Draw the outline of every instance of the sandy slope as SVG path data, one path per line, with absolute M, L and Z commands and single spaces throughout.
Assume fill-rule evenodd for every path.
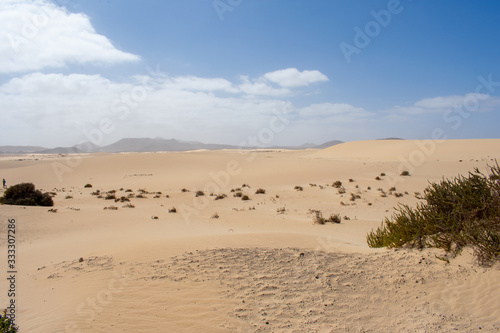
M 371 141 L 346 143 L 320 151 L 203 151 L 176 153 L 101 154 L 77 157 L 53 155 L 3 156 L 0 160 L 0 174 L 11 184 L 30 181 L 46 191 L 54 191 L 56 214 L 43 207 L 0 207 L 1 258 L 6 258 L 6 224 L 8 218 L 17 218 L 18 272 L 18 322 L 25 332 L 299 332 L 474 331 L 496 331 L 500 329 L 500 270 L 479 268 L 468 254 L 447 263 L 437 258 L 443 253 L 429 250 L 423 251 L 369 249 L 365 241 L 366 233 L 381 222 L 398 202 L 415 204 L 414 193 L 423 191 L 428 182 L 464 173 L 477 167 L 483 170 L 496 158 L 500 160 L 500 140 L 458 140 L 441 142 L 389 141 Z M 343 217 L 342 224 L 314 225 L 312 210 L 321 210 L 325 217 L 338 212 Z M 134 194 L 130 202 L 116 202 L 92 195 L 97 189 L 104 193 L 115 189 L 117 198 Z M 347 192 L 341 195 L 331 184 L 339 179 Z M 243 201 L 230 190 L 238 188 L 252 200 Z M 6 292 L 0 292 L 0 303 L 7 304 Z M 410 177 L 399 176 L 402 170 L 410 170 Z M 195 197 L 196 190 L 204 190 L 205 196 Z M 259 187 L 265 189 L 266 194 L 254 194 Z M 216 201 L 212 193 L 227 196 Z M 7 290 L 7 283 L 2 279 L 1 290 Z M 146 198 L 137 198 L 142 188 Z M 351 193 L 360 197 L 351 201 Z M 103 209 L 114 205 L 118 210 Z M 177 213 L 167 212 L 175 206 Z M 128 203 L 136 208 L 122 207 Z M 89 182 L 93 188 L 83 188 Z

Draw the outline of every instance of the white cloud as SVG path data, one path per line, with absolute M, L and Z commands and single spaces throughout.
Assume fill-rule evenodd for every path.
M 500 106 L 500 97 L 491 96 L 486 94 L 470 93 L 463 95 L 440 96 L 431 98 L 427 98 L 420 100 L 409 106 L 396 106 L 386 111 L 392 114 L 404 114 L 413 115 L 433 113 L 442 113 L 460 109 L 464 109 L 471 112 L 480 111 L 489 111 L 496 107 Z
M 367 111 L 362 108 L 356 107 L 349 104 L 341 103 L 323 103 L 319 104 L 313 104 L 307 107 L 302 108 L 298 110 L 299 115 L 305 117 L 316 117 L 324 119 L 328 119 L 332 120 L 336 122 L 348 122 L 371 117 L 373 114 Z
M 65 8 L 59 7 L 45 0 L 1 0 L 0 5 L 0 31 L 5 32 L 0 35 L 0 73 L 26 72 L 40 70 L 47 67 L 58 68 L 77 63 L 112 64 L 140 60 L 138 56 L 116 49 L 106 37 L 97 33 L 90 22 L 89 17 L 81 13 L 70 13 Z
M 293 87 L 307 86 L 313 83 L 318 82 L 322 82 L 330 80 L 324 75 L 320 72 L 316 70 L 305 70 L 301 72 L 295 68 L 289 68 L 285 69 L 267 73 L 263 76 L 268 80 L 281 86 L 286 88 Z
M 104 119 L 110 119 L 115 128 L 111 133 L 104 133 L 101 144 L 110 143 L 123 137 L 152 137 L 159 136 L 210 142 L 240 142 L 248 135 L 256 132 L 268 124 L 269 119 L 275 112 L 291 108 L 291 103 L 285 100 L 269 98 L 249 97 L 234 88 L 231 82 L 220 79 L 208 79 L 193 77 L 169 77 L 160 75 L 156 77 L 140 76 L 134 77 L 128 82 L 113 82 L 99 75 L 70 74 L 70 75 L 35 73 L 12 79 L 0 87 L 0 108 L 2 112 L 2 126 L 5 130 L 0 133 L 0 143 L 5 144 L 37 144 L 51 146 L 66 144 L 71 145 L 88 139 L 85 134 L 99 128 L 99 123 Z M 227 91 L 237 91 L 228 97 Z
M 282 96 L 290 94 L 292 92 L 288 89 L 284 88 L 275 88 L 271 86 L 261 78 L 256 80 L 252 81 L 246 76 L 240 76 L 243 83 L 238 86 L 239 90 L 244 93 L 248 95 L 274 96 Z

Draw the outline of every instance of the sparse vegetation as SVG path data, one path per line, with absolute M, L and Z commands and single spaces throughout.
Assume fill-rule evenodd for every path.
M 7 316 L 7 309 L 4 309 L 0 315 L 0 333 L 14 333 L 18 332 L 18 326 L 14 324 L 14 322 L 11 318 Z
M 243 195 L 245 196 L 242 196 L 241 200 L 245 201 L 250 200 L 249 196 L 247 195 Z
M 173 207 L 167 211 L 170 213 L 176 213 L 177 211 L 175 207 Z
M 196 191 L 195 197 L 196 196 L 197 197 L 202 196 L 206 195 L 205 194 L 203 191 L 200 190 Z
M 243 193 L 241 192 L 237 192 L 232 196 L 237 197 L 242 197 L 243 195 Z
M 303 187 L 301 186 L 295 186 L 294 189 L 298 191 L 303 191 Z
M 126 208 L 135 208 L 135 205 L 134 205 L 130 203 L 127 204 L 121 207 Z
M 403 171 L 402 171 L 400 175 L 403 176 L 410 176 L 410 172 L 406 170 L 405 170 Z
M 91 195 L 95 195 L 96 196 L 100 195 L 100 190 L 97 190 L 93 192 L 92 191 Z
M 354 179 L 351 178 L 350 180 L 349 178 L 349 182 L 354 182 Z
M 310 212 L 314 213 L 313 222 L 316 224 L 324 224 L 329 222 L 334 223 L 339 223 L 341 222 L 341 218 L 339 214 L 331 214 L 329 218 L 325 219 L 323 216 L 321 211 L 317 210 L 310 210 Z
M 105 198 L 105 200 L 114 200 L 116 199 L 116 195 L 114 193 L 110 193 L 108 192 Z
M 453 255 L 458 255 L 467 246 L 471 246 L 479 263 L 487 265 L 500 258 L 500 169 L 497 162 L 490 170 L 490 177 L 485 176 L 477 169 L 465 176 L 459 176 L 449 180 L 444 179 L 439 183 L 431 183 L 424 191 L 422 202 L 414 208 L 404 205 L 399 205 L 392 217 L 384 220 L 381 227 L 367 235 L 367 242 L 370 247 L 397 247 L 406 246 L 419 248 L 430 247 L 442 248 Z
M 281 207 L 277 209 L 277 213 L 280 214 L 284 214 L 286 212 L 286 208 L 285 207 Z
M 83 187 L 86 188 L 92 188 L 92 185 L 91 184 L 87 184 Z
M 338 194 L 345 194 L 346 192 L 345 188 L 344 187 L 340 187 L 339 189 L 338 187 Z
M 256 190 L 255 194 L 264 194 L 266 193 L 265 189 L 260 188 Z
M 332 187 L 337 188 L 341 188 L 342 186 L 342 182 L 340 181 L 335 181 L 332 185 Z
M 189 192 L 189 190 L 185 188 L 184 188 L 180 191 L 184 193 L 185 192 Z
M 218 213 L 216 211 L 211 217 L 211 219 L 218 219 L 219 217 Z
M 135 196 L 137 198 L 148 198 L 143 194 L 141 193 Z
M 31 183 L 20 183 L 12 186 L 5 190 L 3 197 L 0 198 L 0 203 L 8 205 L 36 206 L 53 206 L 54 204 L 51 196 L 47 193 L 43 193 L 39 190 L 35 190 L 35 185 Z
M 216 196 L 215 199 L 216 200 L 220 200 L 225 198 L 228 196 L 225 194 L 220 194 Z
M 64 198 L 67 199 L 73 199 L 73 196 L 69 195 L 68 195 Z
M 386 174 L 382 172 L 380 175 L 380 176 L 384 177 L 382 176 L 386 176 Z
M 114 206 L 107 206 L 109 207 L 104 207 L 104 210 L 118 210 L 118 207 Z
M 376 175 L 375 180 L 380 181 L 381 179 L 378 175 L 377 177 Z

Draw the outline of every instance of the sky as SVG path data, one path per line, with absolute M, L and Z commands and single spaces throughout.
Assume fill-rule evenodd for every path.
M 500 138 L 500 1 L 360 0 L 188 0 L 0 0 L 0 145 L 70 146 L 87 141 L 103 146 L 124 138 L 158 137 L 212 143 L 259 146 L 317 144 L 332 140 L 352 141 L 397 137 L 407 139 L 444 139 Z

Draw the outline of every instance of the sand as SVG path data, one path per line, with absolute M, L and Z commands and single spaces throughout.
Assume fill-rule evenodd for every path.
M 500 330 L 500 270 L 498 265 L 488 268 L 478 266 L 470 252 L 446 262 L 440 250 L 372 249 L 366 245 L 366 234 L 392 214 L 397 203 L 416 204 L 415 192 L 422 193 L 429 182 L 466 173 L 477 167 L 484 172 L 500 155 L 500 140 L 400 141 L 383 140 L 351 142 L 320 150 L 195 151 L 191 152 L 4 156 L 0 157 L 0 176 L 10 184 L 32 182 L 41 190 L 56 193 L 53 213 L 46 207 L 0 206 L 1 269 L 7 272 L 7 219 L 16 218 L 17 276 L 17 321 L 23 332 L 427 332 L 435 331 L 494 332 Z M 320 210 L 325 218 L 336 213 L 342 217 L 341 224 L 313 224 L 314 210 Z M 7 306 L 8 281 L 3 278 L 0 287 L 0 306 Z M 113 190 L 117 198 L 133 195 L 129 202 L 105 201 L 106 192 Z M 332 183 L 341 181 L 346 192 L 340 195 Z M 246 201 L 234 196 L 238 189 L 251 199 Z M 399 176 L 402 170 L 410 171 L 410 176 Z M 92 195 L 97 189 L 104 197 Z M 196 197 L 196 191 L 203 191 L 205 195 Z M 255 194 L 260 187 L 265 194 Z

